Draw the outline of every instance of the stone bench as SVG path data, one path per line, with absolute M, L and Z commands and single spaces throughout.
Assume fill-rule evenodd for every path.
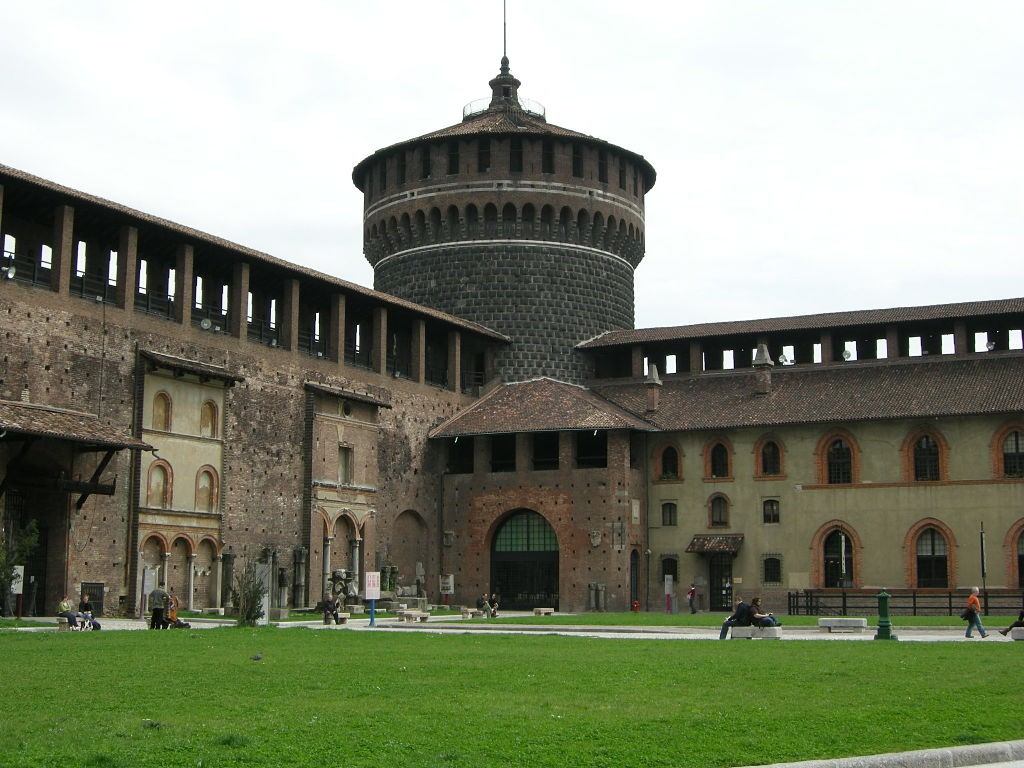
M 818 619 L 818 623 L 819 631 L 831 633 L 836 632 L 845 632 L 860 633 L 867 630 L 867 618 L 845 617 L 824 617 Z
M 1018 641 L 1024 641 L 1024 627 L 1015 627 L 1010 630 L 1009 636 L 1011 640 Z
M 61 616 L 57 618 L 57 632 L 66 631 L 70 631 L 70 627 L 68 621 L 66 617 Z
M 468 609 L 464 608 L 461 613 L 462 618 L 466 619 L 471 618 L 484 618 L 484 611 L 477 609 Z
M 403 621 L 413 623 L 417 621 L 426 622 L 431 614 L 419 611 L 407 610 L 405 611 L 398 611 L 397 614 L 400 621 Z
M 733 626 L 730 631 L 730 635 L 731 639 L 781 639 L 782 627 L 777 627 Z
M 533 609 L 533 614 L 539 616 L 552 615 L 555 613 L 555 609 L 548 607 L 537 607 Z

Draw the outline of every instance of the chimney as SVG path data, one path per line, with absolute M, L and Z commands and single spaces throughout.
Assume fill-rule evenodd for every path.
M 646 414 L 653 414 L 658 410 L 660 402 L 660 389 L 662 385 L 656 365 L 650 363 L 648 375 L 645 380 L 646 400 Z
M 763 343 L 759 343 L 752 364 L 755 371 L 755 394 L 762 396 L 769 394 L 772 388 L 771 381 L 771 370 L 774 364 L 768 352 L 767 345 Z

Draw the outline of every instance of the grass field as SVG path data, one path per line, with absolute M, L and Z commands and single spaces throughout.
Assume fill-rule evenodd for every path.
M 1024 738 L 1024 656 L 1015 644 L 783 643 L 720 643 L 716 641 L 621 641 L 543 636 L 485 636 L 225 628 L 190 632 L 4 633 L 0 636 L 4 694 L 0 699 L 0 760 L 4 765 L 163 766 L 297 766 L 341 763 L 347 766 L 729 766 Z

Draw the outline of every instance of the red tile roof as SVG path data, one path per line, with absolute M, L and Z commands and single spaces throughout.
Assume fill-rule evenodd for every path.
M 839 312 L 737 321 L 713 322 L 680 326 L 611 331 L 576 345 L 582 349 L 591 349 L 645 343 L 717 337 L 746 336 L 779 332 L 883 325 L 906 322 L 954 319 L 981 316 L 1024 314 L 1024 298 L 1009 298 L 1000 300 L 966 302 L 924 306 Z
M 392 405 L 387 398 L 387 394 L 383 389 L 380 396 L 365 392 L 344 388 L 333 387 L 314 381 L 306 381 L 304 385 L 306 389 L 328 395 L 390 409 Z
M 447 420 L 431 431 L 430 437 L 447 437 L 520 432 L 625 429 L 647 431 L 652 427 L 644 421 L 582 387 L 548 378 L 533 380 L 499 386 L 476 402 Z
M 146 350 L 140 350 L 141 357 L 148 359 L 154 366 L 176 371 L 181 371 L 202 377 L 220 380 L 230 385 L 245 380 L 242 376 L 229 372 L 226 368 L 207 363 L 199 362 Z
M 15 401 L 0 401 L 0 432 L 6 432 L 6 439 L 19 435 L 68 441 L 94 448 L 115 449 L 130 448 L 134 449 L 151 450 L 152 446 L 131 436 L 125 432 L 91 414 L 52 407 Z
M 508 337 L 476 323 L 387 294 L 376 291 L 276 257 L 271 255 L 183 225 L 83 192 L 70 188 L 14 168 L 0 164 L 0 182 L 12 179 L 79 202 L 91 204 L 111 212 L 176 233 L 191 240 L 220 247 L 246 259 L 282 269 L 287 274 L 306 277 L 323 282 L 351 294 L 360 295 L 383 304 L 410 311 L 491 339 L 508 342 Z
M 771 374 L 771 392 L 766 395 L 755 394 L 755 373 L 749 370 L 707 373 L 690 378 L 671 376 L 664 378 L 657 411 L 644 417 L 662 431 L 702 430 L 809 423 L 841 422 L 883 419 L 1024 413 L 1024 353 L 983 353 L 963 358 L 937 357 L 895 361 L 857 362 L 824 366 L 776 367 Z M 647 403 L 643 382 L 634 380 L 592 384 L 594 392 L 632 413 L 643 413 Z
M 734 554 L 738 553 L 744 539 L 743 534 L 700 534 L 694 536 L 685 551 L 689 553 L 725 553 Z

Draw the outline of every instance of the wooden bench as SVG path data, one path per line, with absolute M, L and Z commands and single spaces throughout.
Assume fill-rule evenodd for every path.
M 552 615 L 556 612 L 554 608 L 546 607 L 537 607 L 533 609 L 534 615 L 541 616 Z
M 820 631 L 829 633 L 838 632 L 843 632 L 860 633 L 867 630 L 867 618 L 845 617 L 824 617 L 818 619 L 818 626 Z
M 1024 641 L 1024 627 L 1015 627 L 1010 630 L 1009 636 L 1011 640 L 1018 641 Z
M 781 639 L 782 627 L 777 627 L 733 626 L 730 631 L 730 639 Z

